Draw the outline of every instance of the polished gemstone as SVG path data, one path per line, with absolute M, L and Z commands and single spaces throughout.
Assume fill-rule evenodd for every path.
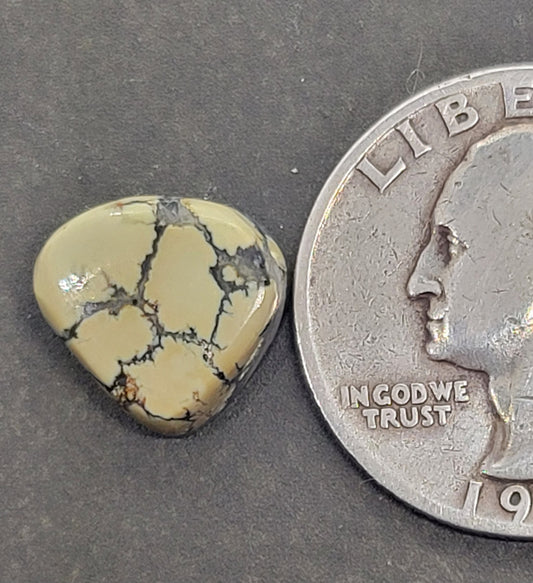
M 283 256 L 277 244 L 241 213 L 227 206 L 203 200 L 144 196 L 123 199 L 88 210 L 60 227 L 45 244 L 36 261 L 34 272 L 34 292 L 44 317 L 80 361 L 133 417 L 153 430 L 167 434 L 182 435 L 192 432 L 221 410 L 236 386 L 244 382 L 270 343 L 278 325 L 285 297 L 286 269 Z

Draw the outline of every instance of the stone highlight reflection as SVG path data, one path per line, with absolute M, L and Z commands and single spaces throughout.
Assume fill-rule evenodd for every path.
M 241 213 L 227 206 L 202 200 L 144 196 L 123 199 L 94 208 L 76 217 L 58 229 L 45 244 L 36 261 L 34 272 L 34 293 L 45 319 L 84 365 L 131 415 L 152 430 L 171 435 L 188 435 L 222 409 L 235 387 L 245 381 L 270 343 L 279 323 L 285 297 L 286 269 L 284 258 L 277 244 Z

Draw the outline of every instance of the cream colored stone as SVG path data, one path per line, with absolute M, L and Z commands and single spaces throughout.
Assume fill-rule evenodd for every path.
M 153 360 L 124 367 L 124 372 L 131 378 L 138 389 L 136 400 L 142 402 L 145 409 L 155 416 L 171 419 L 184 417 L 188 412 L 206 419 L 210 416 L 210 409 L 216 404 L 221 382 L 203 360 L 203 349 L 193 343 L 169 337 L 163 339 L 162 348 L 156 352 Z
M 267 246 L 268 244 L 268 249 L 272 257 L 275 261 L 281 270 L 286 271 L 286 263 L 283 255 L 281 250 L 275 241 L 270 237 L 266 235 Z
M 111 386 L 120 371 L 119 362 L 127 362 L 136 356 L 141 356 L 152 342 L 153 338 L 150 323 L 143 315 L 142 311 L 135 307 L 128 305 L 123 307 L 117 315 L 113 315 L 106 311 L 101 311 L 84 320 L 77 329 L 77 336 L 66 343 L 86 368 L 95 374 L 99 380 L 107 386 Z
M 224 280 L 228 282 L 233 282 L 239 286 L 244 284 L 245 282 L 244 278 L 240 275 L 236 268 L 233 266 L 228 265 L 223 268 L 222 273 Z
M 230 255 L 234 255 L 239 247 L 243 248 L 251 246 L 255 244 L 261 244 L 262 237 L 258 230 L 254 226 L 244 215 L 227 206 L 199 199 L 183 199 L 182 204 L 187 208 L 196 216 L 200 218 L 200 222 L 205 225 L 212 235 L 214 244 L 219 248 L 227 251 Z
M 45 244 L 36 261 L 34 271 L 34 292 L 43 315 L 55 331 L 60 334 L 69 329 L 82 318 L 84 305 L 88 302 L 101 302 L 109 300 L 114 292 L 113 284 L 120 286 L 132 294 L 140 277 L 140 262 L 150 252 L 154 236 L 154 215 L 155 197 L 140 197 L 132 201 L 120 201 L 106 204 L 90 210 L 76 217 L 58 229 Z
M 214 362 L 230 378 L 237 374 L 238 370 L 244 367 L 254 352 L 258 345 L 261 333 L 272 317 L 278 306 L 279 296 L 275 283 L 273 282 L 268 286 L 258 286 L 254 284 L 249 285 L 248 294 L 241 290 L 230 295 L 231 303 L 221 318 L 214 341 L 223 349 L 215 351 Z
M 216 254 L 198 229 L 190 225 L 183 226 L 169 226 L 162 236 L 147 284 L 145 297 L 150 302 L 158 305 L 159 318 L 167 330 L 176 331 L 194 328 L 201 338 L 209 339 L 215 324 L 215 319 L 223 294 L 208 269 L 216 263 Z
M 162 433 L 183 435 L 195 430 L 222 408 L 233 390 L 257 362 L 271 340 L 280 318 L 285 292 L 285 262 L 277 245 L 237 211 L 223 205 L 191 199 L 161 199 L 157 197 L 135 197 L 97 207 L 70 221 L 52 235 L 37 258 L 34 274 L 34 291 L 43 314 L 54 329 L 65 338 L 70 349 L 129 413 L 146 426 Z
M 177 436 L 184 436 L 188 435 L 203 424 L 199 421 L 195 424 L 190 421 L 175 419 L 169 419 L 162 417 L 157 417 L 151 414 L 141 405 L 136 402 L 130 402 L 128 403 L 123 403 L 125 410 L 138 422 L 144 425 L 153 431 L 166 435 Z M 209 419 L 207 418 L 202 421 L 205 422 Z

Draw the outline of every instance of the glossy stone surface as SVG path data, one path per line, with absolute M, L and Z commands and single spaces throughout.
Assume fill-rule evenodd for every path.
M 34 272 L 34 292 L 44 317 L 82 363 L 132 416 L 151 429 L 165 434 L 184 435 L 198 428 L 223 407 L 236 386 L 245 381 L 271 341 L 279 322 L 285 295 L 286 269 L 283 256 L 278 246 L 245 216 L 230 207 L 202 200 L 144 196 L 124 199 L 94 208 L 76 217 L 58 229 L 45 244 L 36 261 Z

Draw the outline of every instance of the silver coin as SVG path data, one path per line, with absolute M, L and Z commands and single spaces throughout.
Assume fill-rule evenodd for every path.
M 320 409 L 344 447 L 382 485 L 415 508 L 450 524 L 486 534 L 528 538 L 533 535 L 533 63 L 485 70 L 444 82 L 410 99 L 377 123 L 351 148 L 328 179 L 309 217 L 299 252 L 295 277 L 295 320 L 299 349 L 306 375 Z

